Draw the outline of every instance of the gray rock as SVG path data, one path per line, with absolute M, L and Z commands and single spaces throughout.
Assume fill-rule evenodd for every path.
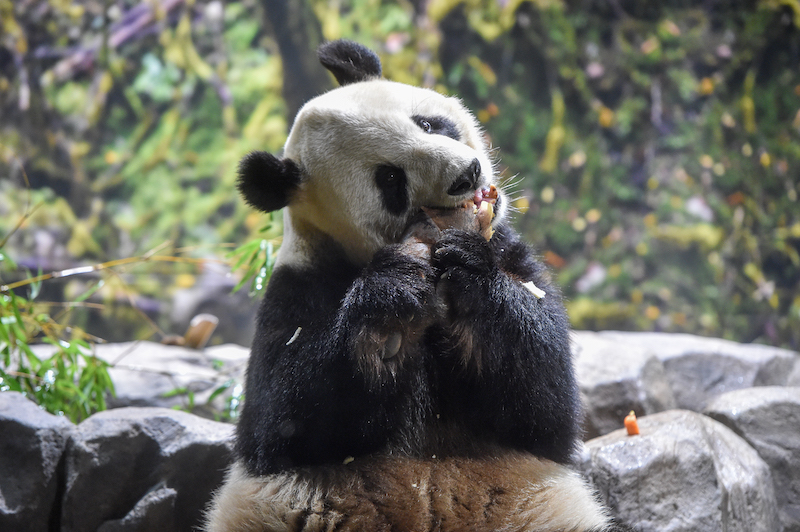
M 650 350 L 638 345 L 619 342 L 605 338 L 597 333 L 582 331 L 573 333 L 576 372 L 586 412 L 584 427 L 587 440 L 623 427 L 623 418 L 633 409 L 639 416 L 676 408 L 676 403 L 662 363 Z
M 779 528 L 776 501 L 769 469 L 752 447 L 723 425 L 703 415 L 681 410 L 674 410 L 639 418 L 640 436 L 628 436 L 624 429 L 586 442 L 588 452 L 584 469 L 615 516 L 623 523 L 641 532 L 715 531 L 736 532 L 777 532 Z
M 250 351 L 246 348 L 229 344 L 208 348 L 201 351 L 175 346 L 169 346 L 151 342 L 131 342 L 127 343 L 97 345 L 96 352 L 98 357 L 115 365 L 109 372 L 116 389 L 116 397 L 108 399 L 111 408 L 125 406 L 159 406 L 169 408 L 176 406 L 189 406 L 186 394 L 173 394 L 177 389 L 192 391 L 194 404 L 203 404 L 213 391 L 231 378 L 238 378 L 241 383 Z
M 176 501 L 178 494 L 174 489 L 163 487 L 147 493 L 123 519 L 106 521 L 98 528 L 98 532 L 121 532 L 173 530 L 177 530 L 176 513 Z
M 0 397 L 0 530 L 18 532 L 47 530 L 55 511 L 62 456 L 70 433 L 74 426 L 67 419 L 49 414 L 17 392 L 1 392 Z
M 800 387 L 800 363 L 797 363 L 787 378 L 786 386 Z
M 170 512 L 173 518 L 150 529 L 162 531 L 188 531 L 200 524 L 202 512 L 212 493 L 222 482 L 224 471 L 232 459 L 232 425 L 209 421 L 187 413 L 167 409 L 130 407 L 101 412 L 90 417 L 75 428 L 66 453 L 66 484 L 61 516 L 61 528 L 64 532 L 78 530 L 95 530 L 104 525 L 111 530 L 141 530 L 150 527 L 136 523 L 155 523 L 160 516 Z
M 726 392 L 756 386 L 787 385 L 790 377 L 800 363 L 800 354 L 784 349 L 755 344 L 742 344 L 725 340 L 684 334 L 658 333 L 635 333 L 607 331 L 600 333 L 604 338 L 626 344 L 640 346 L 652 352 L 662 361 L 679 408 L 701 412 L 710 398 Z
M 783 532 L 800 532 L 800 387 L 758 387 L 726 393 L 712 400 L 706 409 L 706 414 L 729 427 L 748 442 L 758 453 L 771 469 Z

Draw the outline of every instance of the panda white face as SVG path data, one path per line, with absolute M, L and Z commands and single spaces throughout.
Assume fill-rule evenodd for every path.
M 285 147 L 284 157 L 296 163 L 302 174 L 302 179 L 285 212 L 284 242 L 279 263 L 293 262 L 308 256 L 308 249 L 300 249 L 314 240 L 316 234 L 326 234 L 342 246 L 355 264 L 365 264 L 379 248 L 399 241 L 411 218 L 423 207 L 446 208 L 461 206 L 491 185 L 496 185 L 492 162 L 476 120 L 457 99 L 446 97 L 433 91 L 378 79 L 348 85 L 331 91 L 310 101 L 299 112 Z M 502 219 L 507 209 L 501 192 L 496 204 L 495 224 Z

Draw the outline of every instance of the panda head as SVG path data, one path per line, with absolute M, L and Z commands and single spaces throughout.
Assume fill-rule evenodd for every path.
M 282 159 L 264 152 L 253 152 L 244 158 L 239 167 L 239 189 L 249 204 L 265 212 L 287 207 L 284 216 L 284 240 L 278 263 L 301 261 L 313 255 L 317 245 L 334 240 L 355 264 L 365 264 L 378 249 L 399 241 L 412 219 L 423 208 L 456 208 L 477 197 L 491 185 L 497 185 L 488 147 L 472 114 L 456 99 L 428 90 L 382 79 L 380 61 L 372 51 L 349 41 L 334 41 L 320 47 L 319 54 L 322 64 L 332 72 L 342 86 L 310 100 L 299 112 L 288 137 Z M 505 197 L 500 191 L 495 208 L 495 225 L 507 212 Z

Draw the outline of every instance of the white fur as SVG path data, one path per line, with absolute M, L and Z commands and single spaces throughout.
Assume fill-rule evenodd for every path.
M 566 467 L 522 453 L 503 452 L 500 457 L 480 458 L 419 459 L 391 456 L 357 459 L 347 464 L 316 469 L 314 473 L 298 470 L 262 477 L 249 476 L 240 464 L 234 465 L 223 488 L 216 494 L 206 527 L 207 532 L 377 532 L 385 530 L 415 532 L 430 530 L 461 532 L 556 532 L 601 531 L 608 525 L 608 518 L 579 475 Z
M 431 90 L 414 87 L 381 79 L 353 84 L 335 89 L 308 102 L 298 114 L 284 149 L 284 156 L 296 162 L 307 177 L 284 214 L 284 242 L 278 258 L 278 265 L 303 261 L 310 254 L 302 246 L 312 245 L 324 233 L 343 246 L 348 256 L 355 264 L 365 264 L 378 249 L 397 242 L 412 215 L 422 207 L 446 207 L 461 204 L 472 196 L 471 191 L 460 197 L 449 196 L 446 192 L 452 182 L 476 158 L 481 164 L 480 186 L 496 185 L 491 158 L 476 120 L 457 99 L 444 96 Z M 403 168 L 407 174 L 410 205 L 406 214 L 399 216 L 385 212 L 374 179 L 375 168 L 383 163 Z M 423 132 L 410 118 L 415 115 L 447 118 L 456 124 L 461 140 Z M 505 210 L 502 202 L 495 221 L 501 220 Z

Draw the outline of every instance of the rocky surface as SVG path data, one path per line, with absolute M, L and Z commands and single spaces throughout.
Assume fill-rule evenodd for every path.
M 73 432 L 66 453 L 65 489 L 61 517 L 62 530 L 94 530 L 103 525 L 120 529 L 126 521 L 134 523 L 147 521 L 149 512 L 172 514 L 174 521 L 169 523 L 172 530 L 187 530 L 199 523 L 199 518 L 212 490 L 222 482 L 224 472 L 230 462 L 232 426 L 203 419 L 188 413 L 166 409 L 129 407 L 101 412 L 80 423 Z
M 0 501 L 0 530 L 109 531 L 157 530 L 166 532 L 191 530 L 201 523 L 203 511 L 214 489 L 221 484 L 225 470 L 231 461 L 233 426 L 204 419 L 188 413 L 162 408 L 121 408 L 95 414 L 76 426 L 62 418 L 45 413 L 17 392 L 0 392 Z
M 630 344 L 621 349 L 619 342 L 604 338 L 599 333 L 587 332 L 576 332 L 573 336 L 573 348 L 577 375 L 586 412 L 584 427 L 586 439 L 608 433 L 621 427 L 623 418 L 633 409 L 639 416 L 676 408 L 676 402 L 663 364 L 653 351 L 642 346 Z
M 625 430 L 619 430 L 588 442 L 584 469 L 613 514 L 623 523 L 642 532 L 710 531 L 743 532 L 773 532 L 777 530 L 777 507 L 770 470 L 754 449 L 725 426 L 703 415 L 681 410 L 673 410 L 641 418 L 639 422 L 641 435 L 629 436 Z
M 587 438 L 581 468 L 618 519 L 638 531 L 755 531 L 800 532 L 800 354 L 791 351 L 692 336 L 649 333 L 577 332 L 574 341 L 578 377 L 587 412 Z M 0 392 L 0 530 L 190 531 L 201 519 L 201 512 L 231 459 L 232 426 L 158 406 L 186 405 L 187 395 L 173 394 L 178 389 L 190 390 L 197 408 L 225 383 L 242 382 L 248 349 L 230 345 L 199 351 L 144 342 L 97 346 L 97 356 L 116 364 L 111 373 L 118 391 L 113 406 L 140 405 L 96 414 L 78 425 L 44 412 L 18 393 Z M 623 429 L 623 418 L 631 409 L 638 413 L 641 435 L 629 437 Z
M 760 387 L 729 392 L 713 399 L 705 411 L 706 415 L 726 425 L 753 447 L 771 469 L 783 532 L 800 532 L 800 387 Z
M 701 411 L 710 399 L 725 392 L 757 386 L 779 385 L 784 386 L 800 386 L 800 366 L 797 352 L 768 346 L 752 344 L 742 344 L 726 340 L 683 334 L 657 333 L 638 333 L 607 331 L 600 333 L 601 337 L 619 343 L 620 350 L 641 347 L 657 356 L 663 364 L 678 407 L 694 411 Z
M 23 532 L 48 530 L 51 523 L 57 523 L 57 497 L 62 458 L 73 428 L 72 424 L 64 418 L 51 415 L 39 409 L 34 403 L 17 393 L 3 392 L 0 396 L 0 530 Z

